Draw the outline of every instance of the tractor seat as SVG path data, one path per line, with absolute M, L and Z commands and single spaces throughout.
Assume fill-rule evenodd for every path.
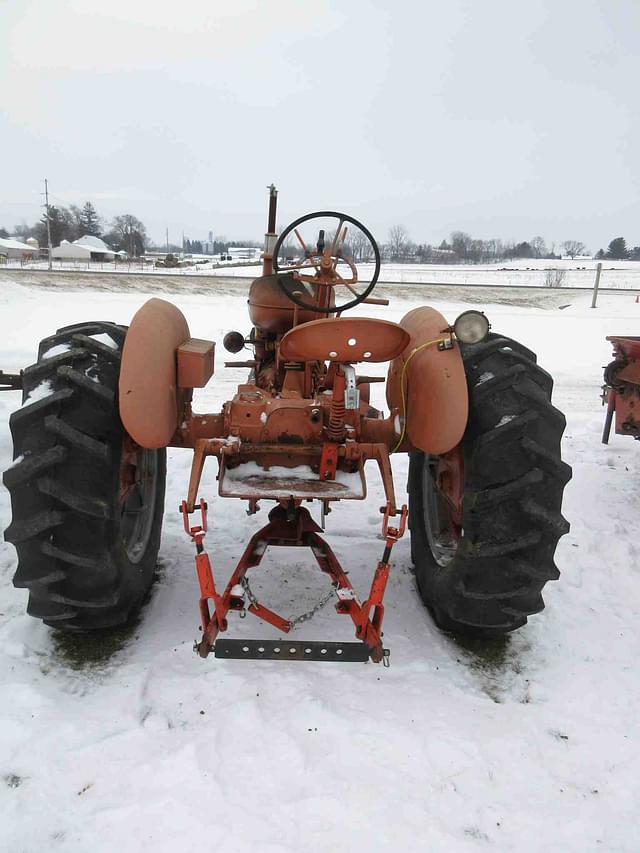
M 280 343 L 279 353 L 281 358 L 289 361 L 374 362 L 382 362 L 389 361 L 400 355 L 410 342 L 410 336 L 402 327 L 395 323 L 378 319 L 362 318 L 351 318 L 345 319 L 331 318 L 307 322 L 293 328 L 284 335 Z

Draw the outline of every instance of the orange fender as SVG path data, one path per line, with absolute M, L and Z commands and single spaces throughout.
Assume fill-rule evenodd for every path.
M 126 336 L 122 356 L 119 384 L 119 409 L 121 419 L 126 430 L 136 443 L 145 448 L 162 448 L 168 445 L 178 425 L 177 361 L 176 349 L 190 337 L 189 328 L 183 315 L 174 305 L 161 299 L 153 298 L 145 303 L 134 316 Z
M 410 341 L 402 354 L 391 362 L 387 382 L 387 403 L 391 409 L 396 408 L 405 419 L 405 436 L 413 447 L 430 454 L 443 454 L 455 447 L 461 440 L 466 426 L 468 414 L 468 393 L 462 358 L 457 343 L 452 349 L 439 350 L 436 344 L 428 346 L 412 355 L 415 349 L 428 342 L 448 337 L 442 333 L 450 324 L 436 309 L 426 306 L 413 309 L 399 323 L 410 334 Z M 403 411 L 401 384 L 403 369 L 404 377 L 406 411 Z

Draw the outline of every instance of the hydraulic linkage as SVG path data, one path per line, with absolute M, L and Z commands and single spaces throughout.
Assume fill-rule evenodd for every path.
M 200 590 L 199 601 L 202 637 L 193 647 L 203 659 L 213 650 L 216 657 L 231 659 L 275 659 L 337 661 L 374 661 L 389 664 L 389 652 L 382 643 L 383 601 L 390 570 L 390 560 L 393 547 L 406 531 L 407 507 L 403 506 L 399 512 L 389 503 L 384 509 L 382 532 L 385 543 L 383 554 L 377 565 L 367 599 L 360 603 L 347 575 L 306 508 L 278 505 L 269 512 L 269 523 L 253 535 L 222 593 L 217 592 L 210 560 L 203 543 L 207 530 L 207 503 L 202 499 L 195 509 L 200 511 L 201 521 L 200 525 L 190 526 L 187 501 L 183 501 L 180 508 L 185 530 L 196 546 L 196 568 Z M 329 576 L 336 599 L 335 608 L 337 613 L 350 616 L 354 624 L 356 636 L 360 642 L 348 643 L 337 642 L 218 639 L 218 635 L 228 629 L 227 616 L 230 610 L 239 611 L 241 617 L 248 612 L 270 624 L 283 634 L 288 634 L 296 624 L 305 621 L 333 596 L 326 596 L 313 610 L 294 620 L 284 618 L 259 602 L 249 587 L 247 571 L 258 566 L 269 546 L 306 547 L 310 548 L 321 570 Z M 400 519 L 397 527 L 390 525 L 390 519 L 398 514 Z
M 23 386 L 23 381 L 22 374 L 8 374 L 0 370 L 0 391 L 21 390 Z

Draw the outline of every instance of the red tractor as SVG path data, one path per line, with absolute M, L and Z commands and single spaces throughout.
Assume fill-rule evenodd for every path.
M 640 338 L 627 336 L 610 336 L 606 339 L 613 343 L 614 359 L 605 369 L 602 400 L 608 407 L 602 439 L 603 444 L 608 444 L 612 424 L 615 416 L 615 433 L 623 435 L 629 435 L 636 439 L 640 439 Z
M 14 585 L 29 589 L 28 613 L 61 630 L 85 631 L 122 624 L 140 608 L 155 575 L 164 505 L 166 447 L 188 448 L 193 453 L 190 481 L 180 508 L 186 531 L 195 544 L 202 634 L 196 648 L 202 657 L 313 660 L 388 661 L 383 639 L 384 598 L 394 546 L 409 525 L 417 588 L 441 629 L 488 638 L 517 629 L 544 607 L 541 589 L 559 574 L 553 559 L 558 540 L 569 528 L 561 513 L 562 493 L 571 471 L 559 456 L 565 418 L 551 403 L 552 379 L 527 347 L 492 331 L 483 312 L 466 311 L 452 324 L 432 307 L 416 307 L 398 323 L 344 315 L 359 303 L 389 304 L 372 296 L 380 268 L 379 250 L 369 231 L 346 213 L 320 212 L 301 217 L 276 236 L 276 191 L 272 186 L 262 274 L 249 287 L 250 332 L 228 332 L 223 343 L 232 354 L 249 347 L 252 357 L 226 365 L 246 367 L 249 375 L 218 413 L 192 412 L 193 389 L 204 387 L 214 373 L 214 342 L 192 338 L 183 314 L 166 300 L 150 299 L 126 326 L 96 321 L 62 328 L 41 342 L 36 363 L 22 371 L 23 405 L 10 417 L 15 463 L 3 476 L 11 495 L 13 519 L 5 534 L 19 553 Z M 270 546 L 307 547 L 328 579 L 327 600 L 353 622 L 357 643 L 282 641 L 296 620 L 275 613 L 254 595 L 248 579 Z M 380 530 L 384 541 L 368 590 L 360 597 L 304 504 L 319 501 L 324 518 L 339 501 L 366 499 L 365 464 L 377 464 L 385 491 Z M 199 496 L 202 483 L 213 483 L 205 464 L 210 456 L 217 460 L 219 497 L 246 500 L 250 514 L 270 502 L 269 522 L 252 536 L 225 585 L 219 582 L 204 547 L 208 506 Z M 276 638 L 255 641 L 225 638 L 232 616 L 248 611 L 276 629 Z M 388 362 L 386 417 L 370 404 L 370 384 L 383 380 L 360 371 L 377 362 Z M 393 453 L 409 453 L 408 508 L 397 500 L 390 459 Z

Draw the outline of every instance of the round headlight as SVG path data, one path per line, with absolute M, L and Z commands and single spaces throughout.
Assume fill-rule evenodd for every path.
M 473 310 L 469 310 L 459 315 L 455 322 L 453 327 L 455 335 L 461 343 L 472 344 L 478 343 L 486 338 L 490 328 L 490 324 L 483 312 Z

